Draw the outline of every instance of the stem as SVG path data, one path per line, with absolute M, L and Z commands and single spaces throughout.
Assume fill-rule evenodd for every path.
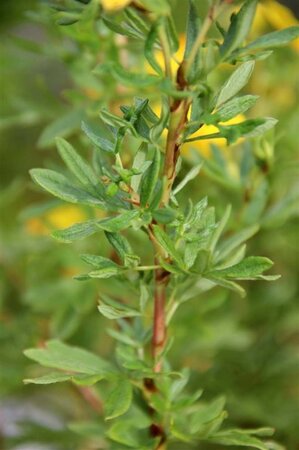
M 171 57 L 171 53 L 167 37 L 165 31 L 164 27 L 160 27 L 159 30 L 159 36 L 162 49 L 163 56 L 165 65 L 165 73 L 168 78 L 172 79 Z
M 188 74 L 196 58 L 199 49 L 203 43 L 210 28 L 213 23 L 219 14 L 220 14 L 227 3 L 225 1 L 221 6 L 214 4 L 209 7 L 208 13 L 203 23 L 199 33 L 195 41 L 191 50 L 188 58 L 185 65 L 185 73 Z
M 152 349 L 153 357 L 155 362 L 154 369 L 155 372 L 160 372 L 162 368 L 162 362 L 160 356 L 164 348 L 166 340 L 166 318 L 165 313 L 166 293 L 167 279 L 165 276 L 165 271 L 162 269 L 155 269 L 155 278 L 154 301 L 154 321 L 153 326 Z

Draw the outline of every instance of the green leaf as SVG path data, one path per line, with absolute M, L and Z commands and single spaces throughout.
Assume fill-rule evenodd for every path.
M 268 270 L 272 267 L 273 263 L 270 259 L 263 257 L 257 257 L 251 256 L 246 258 L 239 263 L 227 268 L 218 270 L 216 269 L 208 274 L 217 277 L 226 278 L 230 278 L 242 280 L 262 279 L 266 279 L 262 274 L 263 272 Z
M 188 57 L 198 34 L 200 25 L 200 21 L 197 9 L 194 0 L 189 0 L 188 3 L 188 12 L 186 32 L 186 44 L 184 56 L 185 61 Z
M 180 268 L 184 270 L 185 269 L 185 265 L 181 255 L 180 254 L 175 247 L 173 241 L 158 225 L 154 225 L 153 228 L 154 231 L 154 235 L 157 241 L 164 251 L 177 263 Z
M 157 48 L 158 29 L 161 24 L 161 20 L 157 20 L 152 26 L 145 41 L 144 54 L 147 60 L 151 66 L 159 75 L 163 75 L 163 71 L 155 56 L 155 55 Z
M 222 431 L 215 434 L 207 439 L 212 442 L 224 445 L 242 446 L 254 448 L 261 450 L 269 450 L 269 447 L 261 441 L 253 436 L 247 435 L 242 431 L 236 430 L 228 430 L 226 431 Z
M 112 75 L 117 81 L 126 86 L 130 86 L 143 88 L 146 87 L 156 85 L 160 82 L 160 77 L 153 75 L 138 73 L 133 72 L 124 68 L 119 64 L 115 62 L 110 62 L 108 63 L 99 65 L 94 69 L 94 73 L 100 75 L 104 73 Z
M 160 208 L 155 211 L 152 212 L 152 215 L 155 220 L 159 223 L 166 224 L 173 222 L 177 215 L 177 212 L 169 207 L 163 207 L 165 208 Z
M 120 258 L 121 258 L 122 262 L 126 265 L 126 262 L 128 262 L 128 258 L 129 256 L 133 256 L 133 251 L 129 242 L 126 238 L 119 233 L 104 232 L 109 242 L 115 250 Z
M 190 431 L 192 435 L 198 432 L 202 426 L 218 418 L 221 414 L 225 405 L 225 397 L 220 397 L 208 404 L 204 404 L 200 406 L 199 410 L 194 413 L 191 417 L 190 424 Z
M 51 384 L 59 382 L 62 382 L 70 380 L 71 376 L 72 375 L 62 373 L 60 372 L 52 372 L 50 373 L 37 378 L 24 379 L 24 383 L 27 384 L 40 384 L 44 385 L 45 384 Z
M 269 33 L 258 38 L 239 51 L 242 52 L 246 50 L 256 50 L 272 48 L 282 46 L 287 44 L 293 40 L 299 38 L 299 26 L 294 26 Z
M 114 143 L 110 140 L 103 136 L 104 133 L 89 122 L 85 121 L 82 121 L 81 127 L 84 132 L 94 145 L 104 151 L 110 153 L 115 153 L 115 147 Z
M 89 193 L 77 187 L 70 183 L 66 177 L 59 173 L 52 170 L 44 169 L 33 169 L 29 171 L 32 178 L 35 182 L 53 195 L 61 199 L 71 203 L 77 203 L 95 206 L 101 206 L 103 210 L 106 208 L 103 202 Z
M 159 176 L 161 156 L 160 150 L 155 147 L 152 162 L 148 169 L 144 173 L 141 180 L 140 189 L 140 205 L 145 208 L 149 202 L 150 203 L 152 199 L 154 192 Z
M 170 6 L 167 0 L 140 0 L 139 2 L 147 9 L 152 12 L 156 13 L 158 15 L 168 15 L 170 12 Z
M 123 272 L 124 268 L 115 263 L 111 260 L 107 258 L 103 257 L 99 255 L 83 254 L 85 255 L 81 255 L 81 259 L 88 264 L 96 268 L 97 270 L 90 272 L 86 275 L 81 275 L 76 279 L 83 279 L 83 277 L 92 278 L 100 278 L 104 279 L 112 277 L 120 274 Z
M 97 220 L 91 220 L 89 221 L 75 224 L 70 227 L 61 230 L 57 230 L 52 233 L 52 236 L 56 239 L 65 243 L 70 243 L 77 240 L 83 239 L 99 231 L 99 229 L 96 225 Z
M 83 349 L 65 344 L 57 340 L 51 340 L 46 343 L 46 348 L 36 349 L 29 349 L 24 352 L 25 356 L 37 362 L 43 366 L 63 370 L 91 375 L 96 374 L 102 374 L 104 375 L 112 370 L 110 364 L 98 356 Z
M 244 113 L 254 105 L 259 97 L 252 95 L 244 95 L 246 96 L 238 97 L 234 98 L 222 105 L 213 115 L 216 116 L 218 121 L 222 121 L 224 122 L 229 120 L 235 117 L 236 115 Z
M 38 140 L 38 146 L 42 148 L 48 147 L 53 144 L 56 137 L 59 136 L 67 137 L 79 128 L 84 115 L 83 111 L 81 110 L 72 110 L 61 116 L 44 128 L 44 129 Z
M 215 284 L 230 290 L 237 293 L 238 294 L 242 297 L 246 296 L 246 291 L 238 284 L 230 280 L 228 280 L 222 277 L 213 276 L 213 273 L 209 273 L 208 275 L 207 273 L 207 278 Z
M 108 397 L 105 407 L 105 419 L 108 420 L 113 419 L 122 415 L 126 413 L 130 406 L 131 405 L 133 393 L 132 384 L 127 380 L 122 379 L 117 383 L 112 391 Z
M 122 213 L 117 216 L 103 219 L 96 222 L 96 226 L 106 231 L 114 233 L 114 232 L 118 232 L 127 228 L 131 226 L 131 221 L 137 218 L 140 214 L 138 210 L 130 210 L 132 211 L 127 211 Z
M 247 0 L 241 8 L 237 14 L 233 14 L 231 19 L 231 23 L 229 28 L 225 36 L 224 41 L 220 48 L 220 52 L 223 58 L 229 54 L 235 49 L 241 45 L 246 38 L 251 28 L 257 6 L 258 0 Z
M 106 296 L 102 296 L 100 303 L 98 306 L 98 310 L 100 311 L 102 315 L 111 320 L 116 320 L 122 318 L 135 317 L 141 315 L 139 311 L 115 300 L 113 300 Z
M 226 82 L 222 87 L 218 96 L 216 104 L 216 107 L 218 107 L 226 102 L 236 95 L 247 83 L 253 71 L 255 65 L 254 61 L 248 61 L 239 66 L 231 75 Z
M 200 163 L 192 168 L 187 174 L 184 178 L 174 189 L 172 193 L 174 195 L 175 195 L 183 189 L 187 184 L 190 181 L 197 177 L 202 167 L 203 163 Z
M 58 149 L 60 155 L 69 169 L 75 176 L 80 182 L 84 187 L 91 188 L 93 192 L 95 187 L 99 183 L 98 179 L 91 168 L 67 141 L 61 138 L 56 138 L 56 142 Z
M 170 112 L 169 109 L 169 102 L 167 97 L 163 96 L 162 99 L 162 105 L 160 117 L 159 119 L 151 129 L 149 135 L 150 140 L 154 143 L 158 143 L 159 139 L 163 132 L 163 131 L 167 126 Z
M 248 227 L 233 235 L 225 240 L 217 247 L 218 253 L 215 261 L 221 261 L 228 257 L 231 253 L 235 251 L 237 247 L 249 239 L 259 231 L 259 225 L 253 225 Z

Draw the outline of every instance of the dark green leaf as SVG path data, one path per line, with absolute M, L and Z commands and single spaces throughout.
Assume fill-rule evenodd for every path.
M 163 75 L 163 71 L 155 56 L 157 43 L 158 33 L 158 29 L 161 24 L 161 20 L 157 20 L 152 26 L 147 37 L 146 42 L 145 40 L 144 54 L 147 60 L 152 67 L 159 75 Z
M 237 14 L 233 14 L 230 26 L 223 43 L 220 48 L 220 51 L 223 59 L 225 57 L 242 44 L 246 38 L 251 28 L 257 6 L 258 0 L 246 0 L 244 4 L 241 8 Z
M 158 180 L 160 168 L 161 155 L 159 149 L 155 147 L 152 162 L 148 169 L 144 173 L 141 180 L 140 189 L 140 203 L 142 207 L 144 207 L 151 202 L 156 185 Z

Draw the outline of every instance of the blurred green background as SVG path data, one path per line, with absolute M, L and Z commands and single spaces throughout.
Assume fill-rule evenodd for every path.
M 85 108 L 96 110 L 104 90 L 89 73 L 95 57 L 91 48 L 97 48 L 98 43 L 81 38 L 74 46 L 72 32 L 66 32 L 56 25 L 47 13 L 39 13 L 43 1 L 0 2 L 1 113 L 0 130 L 0 205 L 1 209 L 0 254 L 0 448 L 35 448 L 34 443 L 44 444 L 47 449 L 91 449 L 64 424 L 93 417 L 94 411 L 84 403 L 85 393 L 69 385 L 44 389 L 24 386 L 22 381 L 32 369 L 32 363 L 24 358 L 21 351 L 51 337 L 58 337 L 103 353 L 109 353 L 111 344 L 104 332 L 105 322 L 96 312 L 96 286 L 92 284 L 77 284 L 71 277 L 79 265 L 78 248 L 97 245 L 93 240 L 73 248 L 59 245 L 49 237 L 50 229 L 61 228 L 79 220 L 87 212 L 52 201 L 31 183 L 27 172 L 31 167 L 54 166 L 58 163 L 52 136 L 63 135 L 79 140 L 78 131 Z M 192 382 L 204 388 L 207 396 L 226 394 L 231 423 L 249 427 L 268 425 L 276 427 L 276 439 L 289 450 L 299 450 L 299 214 L 299 156 L 298 135 L 299 113 L 299 41 L 288 47 L 278 50 L 269 59 L 259 62 L 249 90 L 263 97 L 256 112 L 278 118 L 279 122 L 273 139 L 274 157 L 269 173 L 258 180 L 247 216 L 233 218 L 232 229 L 259 219 L 262 229 L 251 241 L 248 252 L 268 256 L 276 262 L 275 270 L 283 276 L 274 284 L 252 283 L 247 286 L 248 294 L 244 300 L 218 291 L 207 294 L 204 302 L 189 302 L 180 312 L 173 326 L 176 330 L 176 342 L 172 357 L 174 366 L 189 365 L 193 370 Z M 242 202 L 240 193 L 216 181 L 207 169 L 199 185 L 198 196 L 209 195 L 211 204 L 218 206 L 221 211 L 228 202 L 238 211 Z M 261 9 L 253 32 L 257 34 L 293 24 L 296 19 L 288 9 L 281 10 L 275 1 L 264 2 L 267 13 Z M 183 19 L 177 6 L 177 24 L 182 27 Z M 290 3 L 295 14 L 299 9 L 296 1 Z M 231 158 L 236 165 L 239 157 L 237 152 Z

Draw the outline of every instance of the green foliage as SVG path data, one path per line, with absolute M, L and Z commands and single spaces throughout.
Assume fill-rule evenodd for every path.
M 222 446 L 250 447 L 262 450 L 280 447 L 269 439 L 273 429 L 240 427 L 247 419 L 241 395 L 232 401 L 230 394 L 226 412 L 224 399 L 214 387 L 198 390 L 199 377 L 193 367 L 191 378 L 181 359 L 172 357 L 188 334 L 181 357 L 197 350 L 196 336 L 228 330 L 223 343 L 214 343 L 215 347 L 204 349 L 211 357 L 218 347 L 229 347 L 237 340 L 242 351 L 250 340 L 252 331 L 244 332 L 234 322 L 237 308 L 230 312 L 227 299 L 231 298 L 242 306 L 244 299 L 228 297 L 230 290 L 244 297 L 246 289 L 261 289 L 269 299 L 274 289 L 264 281 L 276 280 L 279 276 L 264 274 L 274 265 L 268 257 L 246 256 L 246 242 L 262 228 L 270 226 L 292 210 L 295 200 L 268 207 L 269 185 L 268 173 L 272 163 L 271 131 L 278 121 L 269 117 L 255 118 L 255 106 L 258 96 L 241 92 L 254 74 L 255 61 L 261 58 L 261 51 L 286 44 L 298 36 L 297 26 L 250 40 L 250 32 L 257 4 L 255 0 L 242 1 L 239 11 L 233 15 L 227 30 L 217 21 L 230 12 L 230 2 L 212 2 L 205 17 L 190 0 L 183 60 L 177 61 L 178 40 L 172 5 L 165 0 L 134 2 L 110 15 L 100 1 L 54 2 L 54 21 L 63 27 L 64 36 L 75 45 L 74 54 L 65 56 L 76 85 L 69 93 L 70 111 L 63 110 L 45 130 L 38 141 L 41 147 L 50 146 L 55 138 L 59 154 L 67 169 L 60 173 L 52 163 L 48 169 L 33 169 L 29 172 L 34 182 L 59 200 L 78 206 L 85 217 L 64 228 L 52 230 L 52 236 L 59 241 L 56 248 L 61 256 L 58 267 L 65 267 L 67 259 L 76 280 L 68 280 L 66 290 L 59 288 L 55 271 L 47 287 L 42 284 L 27 293 L 27 302 L 32 308 L 53 314 L 55 332 L 44 333 L 42 347 L 25 350 L 25 356 L 40 366 L 30 365 L 24 383 L 54 385 L 68 381 L 94 408 L 93 420 L 70 424 L 69 429 L 79 436 L 74 448 L 81 443 L 107 449 L 218 448 Z M 223 137 L 229 145 L 237 143 L 239 151 L 232 176 L 227 158 L 213 142 Z M 191 150 L 188 143 L 213 139 L 211 156 L 206 158 Z M 248 402 L 248 422 L 258 426 L 269 421 Z M 222 81 L 221 64 L 224 60 L 234 66 L 231 75 Z M 223 124 L 252 108 L 252 115 L 238 123 Z M 192 136 L 207 125 L 215 125 L 219 132 Z M 209 38 L 209 28 L 217 22 L 222 38 Z M 100 337 L 91 345 L 88 335 L 100 328 Z M 221 188 L 216 196 L 203 175 L 212 181 L 213 190 L 219 184 Z M 145 59 L 157 74 L 145 73 Z M 260 280 L 259 287 L 251 287 L 243 281 Z M 90 272 L 81 274 L 81 263 L 91 266 Z M 272 256 L 271 247 L 265 246 L 262 254 Z M 51 242 L 43 255 L 44 260 L 53 246 Z M 206 315 L 216 322 L 205 326 Z M 232 409 L 233 413 L 228 426 L 224 422 Z M 73 136 L 74 145 L 61 137 Z M 157 101 L 161 107 L 159 115 L 155 113 Z M 63 343 L 64 339 L 72 339 L 74 345 Z M 68 249 L 60 243 L 74 243 Z M 183 320 L 187 313 L 190 327 Z M 35 337 L 27 346 L 36 345 Z M 205 198 L 205 189 L 212 194 Z M 203 191 L 196 188 L 203 183 Z

